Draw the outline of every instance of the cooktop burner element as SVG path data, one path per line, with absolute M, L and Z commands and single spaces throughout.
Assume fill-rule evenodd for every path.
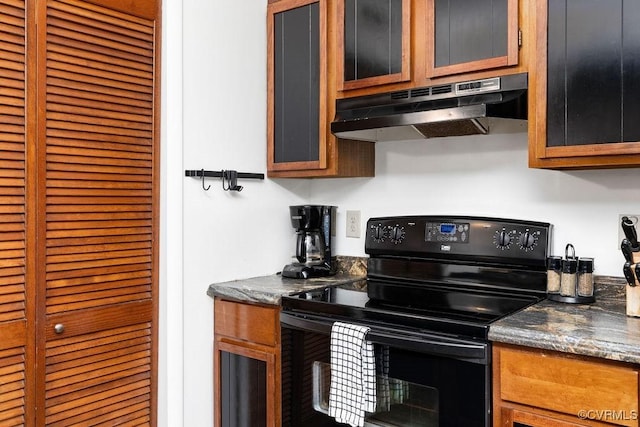
M 495 218 L 451 216 L 405 216 L 400 217 L 373 218 L 368 221 L 365 250 L 369 254 L 366 292 L 348 287 L 331 287 L 282 298 L 283 311 L 290 311 L 302 315 L 321 315 L 344 320 L 389 327 L 410 328 L 486 340 L 489 324 L 544 298 L 546 289 L 546 260 L 551 243 L 551 225 L 546 223 Z

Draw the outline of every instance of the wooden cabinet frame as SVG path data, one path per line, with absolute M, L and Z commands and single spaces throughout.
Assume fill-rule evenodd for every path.
M 266 412 L 266 426 L 276 426 L 280 425 L 280 392 L 279 388 L 280 382 L 280 367 L 273 349 L 262 349 L 257 346 L 253 347 L 249 347 L 246 343 L 225 338 L 217 338 L 214 343 L 214 389 L 216 393 L 221 393 L 221 352 L 225 352 L 265 362 L 266 366 L 267 378 L 266 389 L 267 393 Z M 216 396 L 214 402 L 214 410 L 215 416 L 214 425 L 218 427 L 222 427 L 221 400 L 219 396 Z
M 620 167 L 640 165 L 640 142 L 608 143 L 556 147 L 547 147 L 547 0 L 536 0 L 531 2 L 529 10 L 531 25 L 534 30 L 530 42 L 533 46 L 530 57 L 528 112 L 529 157 L 529 166 L 536 168 L 563 169 L 580 169 L 594 167 Z
M 267 174 L 273 178 L 355 177 L 374 177 L 375 159 L 374 143 L 364 141 L 338 140 L 330 131 L 330 124 L 335 115 L 336 83 L 336 56 L 330 43 L 335 37 L 335 23 L 330 20 L 328 16 L 334 16 L 336 4 L 335 0 L 281 0 L 268 3 L 267 15 Z M 317 161 L 275 163 L 275 137 L 274 130 L 275 110 L 274 75 L 275 71 L 274 18 L 276 13 L 318 2 L 319 6 L 320 55 L 319 90 L 319 157 Z
M 352 81 L 344 81 L 345 53 L 344 45 L 345 21 L 345 0 L 337 0 L 337 10 L 335 15 L 337 23 L 336 39 L 337 75 L 338 84 L 336 89 L 343 91 L 393 83 L 397 83 L 410 80 L 411 76 L 411 18 L 412 12 L 411 8 L 412 4 L 412 0 L 402 0 L 402 37 L 401 72 L 388 75 L 365 78 Z
M 267 118 L 268 122 L 267 131 L 267 168 L 269 172 L 290 171 L 303 171 L 323 169 L 327 167 L 327 112 L 327 83 L 328 79 L 327 68 L 328 61 L 327 54 L 327 0 L 281 0 L 268 5 L 267 16 Z M 275 162 L 275 136 L 274 132 L 275 110 L 275 39 L 274 19 L 276 14 L 299 7 L 305 6 L 314 3 L 319 3 L 320 58 L 319 63 L 319 91 L 320 95 L 319 118 L 319 133 L 318 137 L 319 149 L 319 157 L 318 161 L 296 162 Z
M 500 343 L 494 343 L 492 351 L 493 359 L 492 373 L 493 426 L 512 426 L 516 423 L 538 427 L 571 427 L 584 426 L 601 427 L 614 425 L 639 426 L 638 419 L 621 420 L 619 424 L 609 424 L 605 420 L 581 419 L 579 412 L 592 410 L 625 412 L 631 418 L 638 410 L 638 387 L 640 374 L 636 365 L 590 357 Z
M 507 55 L 498 57 L 463 63 L 439 67 L 435 67 L 435 0 L 427 0 L 427 5 L 426 9 L 427 17 L 427 28 L 434 34 L 428 38 L 427 53 L 427 78 L 434 78 L 456 74 L 465 73 L 518 65 L 519 36 L 519 24 L 518 19 L 519 15 L 518 4 L 518 0 L 508 0 L 508 8 L 507 25 L 508 29 L 507 46 Z
M 267 397 L 266 408 L 267 426 L 279 426 L 281 422 L 281 358 L 280 341 L 279 306 L 270 306 L 225 300 L 217 297 L 214 300 L 214 353 L 213 368 L 214 398 L 214 426 L 222 427 L 221 400 L 221 351 L 265 362 L 266 366 L 266 387 Z

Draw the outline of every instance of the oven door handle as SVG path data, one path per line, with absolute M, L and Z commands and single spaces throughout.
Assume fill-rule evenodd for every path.
M 409 334 L 405 331 L 390 328 L 386 331 L 379 328 L 369 326 L 370 330 L 366 337 L 367 341 L 374 343 L 407 350 L 411 350 L 436 356 L 448 357 L 475 363 L 488 364 L 488 343 L 475 343 L 427 334 Z M 330 335 L 332 326 L 333 320 L 319 317 L 315 319 L 309 316 L 301 317 L 282 312 L 280 316 L 281 324 L 286 327 Z

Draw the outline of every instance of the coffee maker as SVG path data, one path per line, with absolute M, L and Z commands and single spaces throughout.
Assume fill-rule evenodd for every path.
M 320 205 L 289 206 L 291 222 L 296 232 L 296 262 L 285 266 L 282 271 L 282 276 L 292 278 L 308 278 L 335 275 L 335 270 L 331 249 L 334 232 L 335 215 L 336 207 Z

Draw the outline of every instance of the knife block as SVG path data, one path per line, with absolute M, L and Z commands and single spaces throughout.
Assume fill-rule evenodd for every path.
M 626 316 L 640 317 L 640 282 L 638 278 L 634 274 L 635 286 L 626 285 Z M 632 271 L 634 271 L 636 263 L 631 265 Z M 636 261 L 636 256 L 634 253 L 634 261 Z

